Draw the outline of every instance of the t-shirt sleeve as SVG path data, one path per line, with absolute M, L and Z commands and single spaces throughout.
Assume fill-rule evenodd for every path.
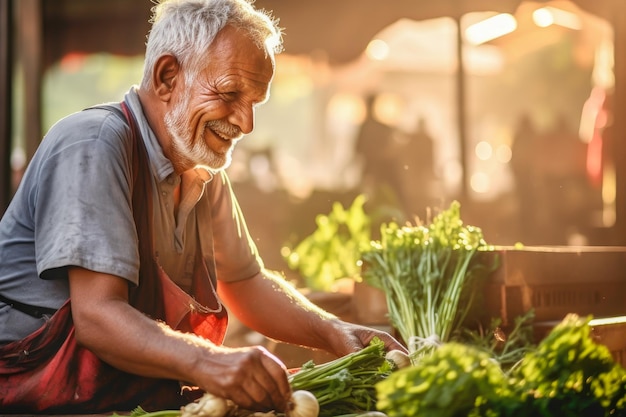
M 250 278 L 260 272 L 263 267 L 257 248 L 249 234 L 244 218 L 226 173 L 220 171 L 208 185 L 207 193 L 210 201 L 212 224 L 212 236 L 217 279 L 223 281 L 235 281 Z
M 37 269 L 42 279 L 55 278 L 66 271 L 67 266 L 78 266 L 94 271 L 115 275 L 137 283 L 139 263 L 137 237 L 132 212 L 132 180 L 129 154 L 130 148 L 129 134 L 126 126 L 113 113 L 103 114 L 103 110 L 88 110 L 75 117 L 63 120 L 53 127 L 45 140 L 54 140 L 55 136 L 64 135 L 63 145 L 51 147 L 43 162 L 39 165 L 37 193 L 32 196 L 35 208 Z

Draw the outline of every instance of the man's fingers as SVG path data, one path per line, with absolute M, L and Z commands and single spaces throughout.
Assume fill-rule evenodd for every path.
M 291 388 L 288 381 L 287 374 L 287 369 L 281 361 L 269 352 L 265 352 L 267 353 L 261 357 L 262 364 L 266 371 L 258 376 L 260 385 L 268 388 L 268 393 L 274 408 L 278 411 L 284 411 L 291 395 Z
M 243 380 L 240 383 L 241 394 L 237 395 L 233 394 L 231 398 L 243 408 L 258 411 L 264 411 L 275 410 L 281 412 L 285 410 L 288 401 L 290 397 L 291 391 L 287 377 L 287 369 L 281 361 L 262 347 L 250 352 L 250 357 L 245 362 L 248 369 Z

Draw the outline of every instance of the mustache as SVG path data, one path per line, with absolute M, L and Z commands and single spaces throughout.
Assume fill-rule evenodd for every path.
M 205 128 L 209 128 L 220 136 L 226 139 L 237 139 L 244 135 L 238 127 L 231 124 L 223 120 L 213 120 L 205 123 Z

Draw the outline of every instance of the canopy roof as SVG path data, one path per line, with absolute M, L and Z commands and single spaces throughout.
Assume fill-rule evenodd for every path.
M 375 34 L 402 18 L 421 20 L 445 16 L 456 18 L 473 11 L 492 11 L 514 13 L 522 0 L 389 0 L 384 2 L 377 0 L 320 0 L 312 1 L 256 0 L 256 7 L 271 11 L 285 30 L 284 40 L 286 53 L 293 54 L 323 53 L 331 64 L 345 63 L 356 59 Z M 153 0 L 109 0 L 105 2 L 87 2 L 80 0 L 43 0 L 44 62 L 46 66 L 56 61 L 69 52 L 93 52 L 106 51 L 122 55 L 143 53 L 145 36 L 149 29 L 150 10 L 154 5 Z M 583 8 L 601 16 L 610 16 L 612 9 L 609 2 L 574 0 Z

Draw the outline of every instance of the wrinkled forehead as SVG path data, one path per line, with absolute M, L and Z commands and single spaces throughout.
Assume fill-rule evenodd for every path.
M 248 33 L 243 30 L 230 26 L 225 26 L 217 35 L 209 47 L 207 57 L 208 64 L 216 61 L 221 62 L 225 66 L 231 66 L 245 72 L 256 73 L 256 78 L 262 81 L 263 77 L 267 78 L 267 82 L 271 81 L 274 72 L 275 64 L 274 54 L 268 50 L 265 46 L 257 44 Z

